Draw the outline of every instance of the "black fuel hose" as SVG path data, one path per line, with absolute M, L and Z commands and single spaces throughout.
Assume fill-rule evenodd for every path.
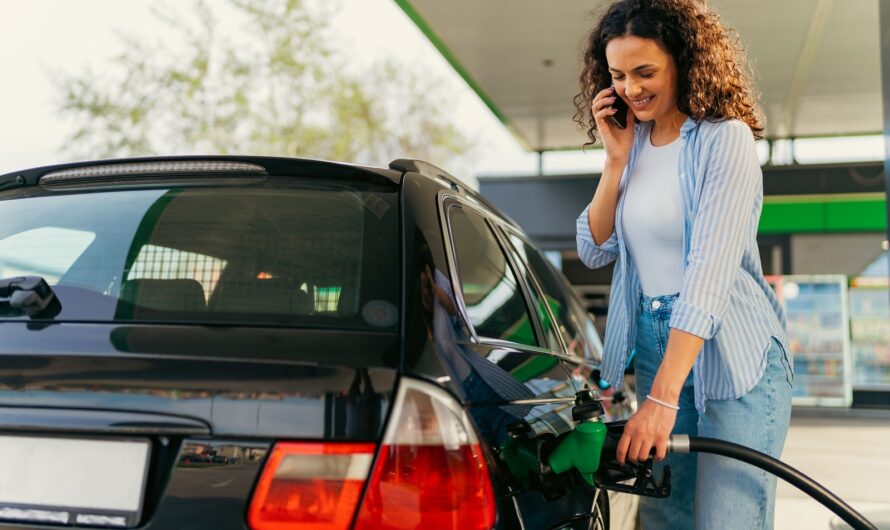
M 672 435 L 669 444 L 669 451 L 676 453 L 698 452 L 714 454 L 731 458 L 751 464 L 788 482 L 819 502 L 837 515 L 856 530 L 878 530 L 875 525 L 833 493 L 803 473 L 773 457 L 741 445 L 717 439 L 702 437 L 691 437 L 683 435 Z

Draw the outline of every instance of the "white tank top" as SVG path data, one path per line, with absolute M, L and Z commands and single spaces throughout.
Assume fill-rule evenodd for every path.
M 652 146 L 650 140 L 644 143 L 626 187 L 622 219 L 625 244 L 638 272 L 643 293 L 649 297 L 679 293 L 684 279 L 683 233 L 684 221 L 678 169 L 679 165 L 679 155 L 684 141 L 679 137 L 670 144 L 659 147 Z

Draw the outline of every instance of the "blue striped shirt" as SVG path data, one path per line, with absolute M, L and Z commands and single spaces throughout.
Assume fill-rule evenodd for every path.
M 756 236 L 763 201 L 762 174 L 751 129 L 738 119 L 699 123 L 687 118 L 680 132 L 684 144 L 679 157 L 679 171 L 684 219 L 683 253 L 685 257 L 683 285 L 668 326 L 704 338 L 704 345 L 693 366 L 696 408 L 703 412 L 708 399 L 736 399 L 746 394 L 759 382 L 765 370 L 771 336 L 784 345 L 785 317 L 775 294 L 763 277 Z M 615 221 L 615 233 L 601 245 L 594 244 L 588 221 L 588 205 L 577 219 L 577 243 L 580 259 L 589 268 L 598 268 L 617 260 L 614 270 L 605 338 L 602 377 L 609 383 L 621 386 L 625 366 L 635 341 L 636 311 L 640 295 L 639 278 L 625 245 L 620 222 Z M 651 125 L 647 122 L 636 124 L 634 142 L 619 188 L 616 219 L 622 219 L 623 199 L 628 176 L 632 174 L 643 142 L 648 141 Z

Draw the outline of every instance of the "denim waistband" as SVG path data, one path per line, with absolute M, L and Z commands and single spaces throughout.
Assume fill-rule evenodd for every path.
M 674 304 L 679 299 L 679 293 L 649 297 L 645 295 L 641 292 L 640 295 L 638 311 L 641 312 L 654 315 L 663 315 L 670 314 Z

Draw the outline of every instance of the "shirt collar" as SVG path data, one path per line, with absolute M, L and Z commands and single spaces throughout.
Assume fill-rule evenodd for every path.
M 691 117 L 688 115 L 682 126 L 680 132 L 681 136 L 685 137 L 697 127 L 698 123 Z

